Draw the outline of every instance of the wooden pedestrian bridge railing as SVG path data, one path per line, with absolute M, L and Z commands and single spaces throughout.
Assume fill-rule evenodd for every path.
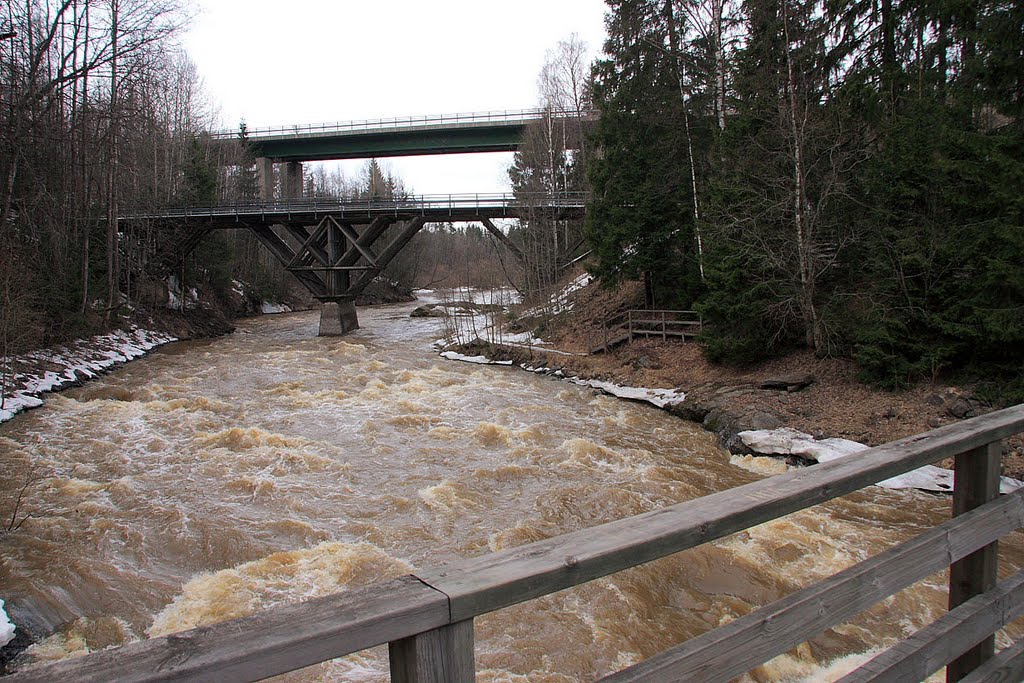
M 994 633 L 1024 613 L 1024 569 L 997 584 L 997 539 L 1024 526 L 1024 490 L 999 497 L 1001 440 L 1024 429 L 1023 404 L 808 468 L 797 470 L 679 504 L 496 553 L 479 556 L 355 590 L 16 673 L 8 681 L 253 681 L 388 643 L 392 681 L 454 683 L 475 680 L 473 618 L 676 553 L 835 498 L 943 458 L 955 457 L 956 479 L 951 519 L 917 536 L 804 589 L 602 680 L 607 681 L 729 681 L 924 578 L 950 568 L 950 612 L 840 680 L 844 681 L 919 681 L 946 665 L 949 681 L 1020 681 L 1024 675 L 1024 640 L 994 654 Z

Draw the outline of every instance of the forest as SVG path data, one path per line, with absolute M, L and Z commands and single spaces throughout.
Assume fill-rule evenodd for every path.
M 595 200 L 588 209 L 587 236 L 596 256 L 594 269 L 607 286 L 626 278 L 644 278 L 649 305 L 700 310 L 705 321 L 704 350 L 714 362 L 748 363 L 798 347 L 856 359 L 867 381 L 892 388 L 938 378 L 980 382 L 979 392 L 1001 400 L 1024 400 L 1024 4 L 1011 0 L 829 0 L 609 0 L 605 54 L 593 71 L 592 97 L 599 114 L 587 169 Z
M 821 355 L 853 357 L 866 380 L 892 389 L 939 378 L 980 382 L 979 391 L 999 400 L 1024 400 L 1024 6 L 1006 0 L 608 0 L 604 53 L 592 63 L 586 46 L 573 36 L 551 49 L 538 80 L 539 100 L 547 115 L 528 130 L 508 174 L 512 189 L 520 195 L 585 190 L 593 193 L 585 224 L 551 220 L 528 207 L 508 233 L 523 255 L 517 260 L 480 228 L 439 225 L 423 230 L 384 275 L 404 287 L 511 284 L 529 300 L 551 290 L 572 260 L 589 251 L 589 267 L 608 288 L 628 279 L 644 281 L 648 306 L 698 309 L 705 320 L 704 350 L 716 362 L 744 364 L 806 346 Z M 0 356 L 117 326 L 166 303 L 168 287 L 190 284 L 216 300 L 241 282 L 259 299 L 287 295 L 287 274 L 243 231 L 215 233 L 185 259 L 172 259 L 178 235 L 155 229 L 118 226 L 124 208 L 216 203 L 256 197 L 255 170 L 242 121 L 235 146 L 212 145 L 209 133 L 218 117 L 196 68 L 176 42 L 189 16 L 180 0 L 25 0 L 0 21 Z M 372 159 L 355 179 L 318 167 L 306 174 L 304 192 L 312 196 L 395 197 L 414 191 Z

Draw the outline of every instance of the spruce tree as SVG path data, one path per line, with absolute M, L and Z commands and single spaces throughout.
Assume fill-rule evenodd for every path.
M 687 157 L 683 104 L 680 98 L 677 66 L 671 53 L 663 3 L 646 0 L 609 1 L 607 58 L 596 65 L 594 75 L 594 102 L 601 115 L 592 142 L 597 147 L 588 172 L 595 197 L 588 209 L 585 231 L 596 258 L 592 271 L 610 286 L 623 279 L 645 278 L 648 286 L 648 304 L 665 307 L 688 306 L 699 291 L 700 283 L 694 222 L 692 188 L 685 161 Z

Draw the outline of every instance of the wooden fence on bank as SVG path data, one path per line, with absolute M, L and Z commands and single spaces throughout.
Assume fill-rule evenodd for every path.
M 673 310 L 638 310 L 624 312 L 607 320 L 603 326 L 599 338 L 588 344 L 591 353 L 607 352 L 619 344 L 630 343 L 637 338 L 659 338 L 665 341 L 671 339 L 685 342 L 687 337 L 694 338 L 702 331 L 702 317 L 695 311 Z
M 948 664 L 949 681 L 1019 681 L 1024 675 L 1024 640 L 994 655 L 994 632 L 1024 613 L 1024 569 L 997 584 L 997 539 L 1024 526 L 1024 491 L 999 497 L 1000 440 L 1024 430 L 1024 404 L 951 425 L 810 468 L 800 469 L 691 501 L 492 554 L 480 556 L 356 590 L 23 671 L 8 678 L 9 683 L 37 681 L 252 681 L 388 643 L 392 680 L 401 683 L 459 683 L 475 680 L 473 618 L 676 553 L 824 502 L 940 459 L 955 456 L 956 480 L 951 519 L 910 540 L 762 608 L 602 680 L 607 681 L 727 681 L 847 619 L 920 580 L 950 567 L 950 612 L 842 679 L 843 683 L 870 681 L 918 681 Z

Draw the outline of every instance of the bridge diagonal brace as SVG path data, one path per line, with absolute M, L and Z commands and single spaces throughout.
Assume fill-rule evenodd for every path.
M 411 219 L 402 230 L 378 256 L 377 265 L 363 273 L 346 291 L 346 296 L 355 297 L 367 287 L 373 280 L 390 262 L 424 225 L 427 219 L 421 216 Z
M 518 261 L 522 262 L 526 259 L 521 249 L 504 233 L 500 229 L 496 227 L 490 219 L 486 217 L 481 217 L 480 221 L 484 228 L 509 250 Z
M 315 272 L 308 270 L 299 270 L 289 269 L 288 265 L 296 259 L 296 254 L 288 244 L 276 234 L 269 225 L 250 225 L 249 228 L 259 241 L 272 252 L 285 267 L 315 296 L 326 296 L 328 292 L 327 286 L 323 279 Z
M 312 230 L 307 232 L 305 228 L 297 226 L 286 226 L 291 234 L 302 241 L 300 248 L 296 251 L 292 261 L 285 266 L 288 268 L 308 264 L 307 256 L 311 256 L 318 260 L 325 266 L 330 265 L 327 254 L 317 247 L 318 240 L 328 231 L 330 217 L 326 217 Z
M 585 236 L 580 236 L 571 246 L 571 247 L 565 250 L 560 254 L 558 259 L 563 266 L 570 264 L 572 261 L 572 254 L 576 252 L 585 242 L 586 240 Z
M 363 254 L 359 249 L 366 249 L 373 253 L 370 247 L 394 221 L 394 217 L 386 216 L 378 216 L 371 222 L 362 235 L 357 238 L 337 263 L 338 266 L 354 266 Z M 374 253 L 374 262 L 378 262 L 381 257 Z
M 328 215 L 328 217 L 336 227 L 346 238 L 351 245 L 347 251 L 332 265 L 340 265 L 348 257 L 350 252 L 354 249 L 360 253 L 367 261 L 372 266 L 376 266 L 377 254 L 371 249 L 369 244 L 362 244 L 361 237 L 355 229 L 352 224 L 340 222 Z

